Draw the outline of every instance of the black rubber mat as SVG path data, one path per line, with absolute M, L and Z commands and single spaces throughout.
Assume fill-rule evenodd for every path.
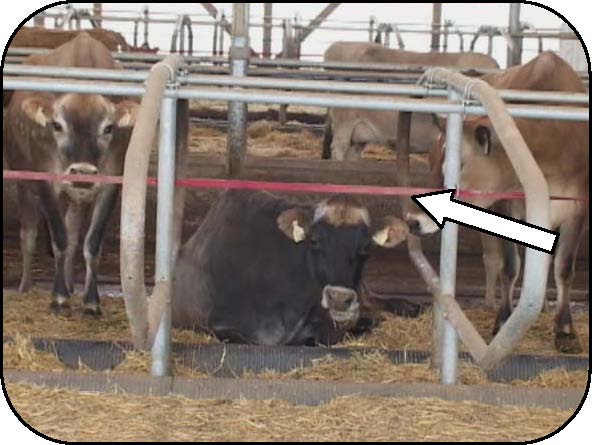
M 346 359 L 355 354 L 380 353 L 386 356 L 395 364 L 422 363 L 429 361 L 430 353 L 426 351 L 407 351 L 385 350 L 373 348 L 333 348 L 286 346 L 263 346 L 232 344 L 187 344 L 173 343 L 172 354 L 180 363 L 194 370 L 206 373 L 213 377 L 239 377 L 247 373 L 256 373 L 267 370 L 283 373 L 313 365 L 313 361 L 330 356 L 336 359 Z M 127 352 L 133 349 L 132 344 L 123 342 L 119 343 L 96 341 L 50 339 L 32 339 L 34 346 L 39 350 L 53 352 L 63 363 L 72 368 L 78 368 L 80 364 L 94 370 L 111 370 L 124 360 Z M 559 368 L 570 370 L 589 370 L 589 357 L 515 355 L 512 355 L 487 375 L 492 381 L 505 382 L 520 379 L 530 379 L 546 371 Z M 461 353 L 461 360 L 470 362 L 471 358 L 467 353 Z M 5 342 L 12 340 L 4 338 Z

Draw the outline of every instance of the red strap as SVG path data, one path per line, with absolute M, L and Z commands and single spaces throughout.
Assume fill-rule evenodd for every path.
M 333 193 L 372 195 L 385 196 L 409 196 L 435 192 L 441 190 L 437 188 L 391 187 L 359 185 L 348 185 L 309 183 L 291 183 L 256 181 L 221 179 L 204 179 L 194 178 L 175 181 L 176 186 L 190 188 L 233 189 L 265 190 L 269 191 L 288 192 Z M 55 182 L 60 181 L 68 181 L 110 184 L 122 184 L 124 178 L 119 176 L 75 175 L 66 175 L 44 172 L 25 171 L 3 170 L 3 180 L 30 180 Z M 478 196 L 497 199 L 506 199 L 511 200 L 524 199 L 524 193 L 518 192 L 499 193 L 495 192 L 484 192 L 468 190 L 457 190 L 456 197 L 474 197 Z M 554 200 L 588 201 L 588 198 L 557 196 L 550 196 Z M 152 186 L 157 185 L 157 178 L 147 178 L 147 184 Z

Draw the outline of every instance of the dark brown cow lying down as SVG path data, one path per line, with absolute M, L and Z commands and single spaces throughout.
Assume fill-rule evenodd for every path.
M 73 174 L 97 174 L 118 175 L 122 174 L 124 157 L 138 104 L 128 101 L 114 103 L 101 95 L 59 94 L 20 91 L 13 94 L 4 122 L 4 154 L 8 165 L 11 169 Z M 20 290 L 25 293 L 31 286 L 31 263 L 35 249 L 39 217 L 43 215 L 49 225 L 56 268 L 53 290 L 52 308 L 57 311 L 69 310 L 69 299 L 74 287 L 73 262 L 78 242 L 82 216 L 90 216 L 90 226 L 84 240 L 84 256 L 86 263 L 86 276 L 84 294 L 85 311 L 96 316 L 100 313 L 96 279 L 99 255 L 109 216 L 117 199 L 118 187 L 114 185 L 73 182 L 21 182 L 17 183 L 21 229 L 20 233 L 23 267 Z M 73 40 L 44 55 L 33 56 L 41 65 L 111 68 L 117 68 L 109 49 L 83 32 Z
M 589 123 L 552 120 L 514 119 L 517 126 L 547 181 L 551 195 L 578 197 L 585 201 L 551 200 L 550 211 L 552 230 L 558 229 L 560 234 L 554 260 L 554 276 L 557 289 L 557 312 L 555 324 L 555 345 L 562 352 L 575 353 L 580 352 L 581 348 L 572 324 L 569 290 L 573 277 L 578 248 L 583 233 L 589 228 Z M 523 191 L 508 158 L 488 118 L 475 118 L 465 122 L 461 155 L 461 171 L 460 188 L 493 192 Z M 528 63 L 499 73 L 484 76 L 483 80 L 498 88 L 586 93 L 586 89 L 576 72 L 566 62 L 553 52 L 544 52 Z M 519 273 L 520 263 L 516 244 L 492 237 L 487 242 L 485 251 L 488 285 L 494 287 L 498 276 L 502 274 L 502 303 L 494 330 L 498 328 L 511 314 L 513 289 Z M 438 228 L 425 213 L 419 211 L 406 216 L 412 231 L 419 234 L 434 233 Z M 524 206 L 522 201 L 512 201 L 506 204 L 514 218 L 524 218 Z M 489 207 L 496 204 L 496 200 L 479 197 L 465 200 L 480 207 Z M 433 153 L 432 159 L 435 174 L 441 171 L 442 157 L 439 153 Z M 440 174 L 434 186 L 443 185 Z
M 174 327 L 207 329 L 222 339 L 238 342 L 269 345 L 332 344 L 340 340 L 346 331 L 368 322 L 357 289 L 360 283 L 362 271 L 372 241 L 386 248 L 394 247 L 406 238 L 408 231 L 404 222 L 390 216 L 372 236 L 368 211 L 349 197 L 335 196 L 314 206 L 294 205 L 266 193 L 245 191 L 227 191 L 212 208 L 197 231 L 180 250 L 174 274 L 172 305 L 172 318 Z

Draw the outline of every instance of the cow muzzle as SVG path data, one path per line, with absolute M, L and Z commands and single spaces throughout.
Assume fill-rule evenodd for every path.
M 333 321 L 341 325 L 349 325 L 353 326 L 357 321 L 360 314 L 359 307 L 358 296 L 355 290 L 349 288 L 338 286 L 328 285 L 324 287 L 322 294 L 322 306 L 329 311 L 329 313 Z
M 415 235 L 424 236 L 432 234 L 440 230 L 433 220 L 423 213 L 407 213 L 405 216 L 405 221 L 409 228 L 410 233 Z
M 67 168 L 65 173 L 69 175 L 98 175 L 98 170 L 94 165 L 87 163 L 73 163 Z M 91 189 L 97 184 L 90 182 L 83 182 L 71 181 L 71 186 L 78 189 Z

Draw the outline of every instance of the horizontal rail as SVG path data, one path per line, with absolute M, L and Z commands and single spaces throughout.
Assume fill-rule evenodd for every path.
M 267 89 L 285 89 L 299 91 L 339 92 L 350 93 L 386 95 L 399 95 L 447 97 L 447 90 L 443 88 L 401 84 L 367 83 L 359 83 L 332 81 L 322 81 L 277 79 L 261 77 L 240 77 L 225 75 L 190 75 L 181 80 L 187 85 L 222 86 L 234 86 Z M 4 75 L 56 77 L 68 79 L 82 79 L 124 81 L 145 81 L 148 77 L 150 71 L 116 70 L 24 65 L 6 64 L 3 70 Z M 518 90 L 498 90 L 504 100 L 531 102 L 582 104 L 589 104 L 589 95 L 581 93 L 568 93 L 552 91 L 547 92 Z
M 436 192 L 442 190 L 437 188 L 403 187 L 394 187 L 338 184 L 304 183 L 291 183 L 243 180 L 193 178 L 189 179 L 176 180 L 175 185 L 179 187 L 194 188 L 233 189 L 242 189 L 290 192 L 327 193 L 336 193 L 370 195 L 391 196 L 408 196 Z M 56 182 L 64 181 L 111 184 L 122 184 L 123 176 L 68 174 L 69 175 L 44 172 L 13 170 L 3 170 L 3 180 L 27 180 Z M 520 192 L 501 193 L 493 192 L 485 192 L 469 190 L 457 190 L 455 196 L 460 198 L 480 196 L 489 198 L 515 200 L 524 199 L 524 194 Z M 589 201 L 585 198 L 562 196 L 552 196 L 551 199 L 560 200 Z M 146 183 L 151 186 L 156 186 L 158 182 L 157 178 L 149 177 Z
M 364 109 L 383 111 L 405 111 L 423 113 L 459 113 L 482 116 L 487 114 L 483 106 L 460 104 L 437 99 L 388 98 L 335 94 L 331 94 L 254 90 L 239 90 L 228 88 L 199 88 L 186 86 L 165 90 L 165 97 L 176 97 L 180 99 L 193 99 L 270 104 L 283 104 L 307 106 Z M 81 93 L 130 96 L 143 96 L 145 87 L 133 84 L 113 83 L 90 83 L 81 81 L 67 80 L 59 82 L 49 79 L 29 79 L 7 76 L 3 77 L 3 89 L 19 90 Z M 583 121 L 589 121 L 589 108 L 530 105 L 507 105 L 511 116 L 523 118 Z

